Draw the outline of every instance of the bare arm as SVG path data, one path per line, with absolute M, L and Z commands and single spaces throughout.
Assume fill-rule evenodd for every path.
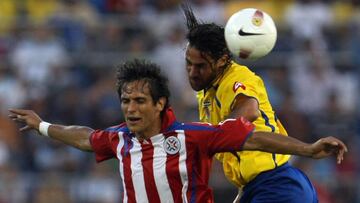
M 347 152 L 347 148 L 345 144 L 341 141 L 336 138 L 332 137 L 327 137 L 320 139 L 315 143 L 309 144 L 288 136 L 284 136 L 279 134 L 267 132 L 254 132 L 252 136 L 249 137 L 243 146 L 243 150 L 256 150 L 269 152 L 273 153 L 290 154 L 311 157 L 317 159 L 327 157 L 333 155 L 337 155 L 337 162 L 340 163 L 343 159 L 344 153 Z
M 66 144 L 74 147 L 84 151 L 93 151 L 89 140 L 90 136 L 93 131 L 91 128 L 83 126 L 70 126 L 56 125 L 52 124 L 48 129 L 48 135 L 52 138 L 60 141 Z M 10 109 L 11 114 L 9 116 L 12 120 L 27 124 L 19 130 L 22 131 L 33 129 L 37 130 L 39 133 L 39 125 L 42 121 L 40 117 L 32 110 L 17 109 Z
M 58 140 L 68 145 L 70 145 L 81 150 L 86 151 L 93 151 L 89 139 L 91 134 L 94 130 L 88 127 L 84 126 L 72 126 L 54 125 L 52 124 L 49 128 L 49 129 L 48 133 L 51 138 Z
M 249 97 L 242 94 L 238 94 L 240 95 L 237 95 L 232 105 L 232 108 L 229 118 L 234 118 L 243 117 L 250 121 L 251 122 L 255 121 L 260 115 L 259 107 L 258 102 L 255 98 Z
M 337 139 L 333 137 L 328 137 L 320 139 L 316 142 L 312 144 L 308 144 L 294 138 L 288 136 L 284 136 L 279 134 L 267 132 L 255 132 L 245 143 L 242 150 L 253 150 L 264 151 L 272 153 L 289 154 L 312 157 L 318 159 L 333 155 L 337 155 L 337 162 L 340 163 L 343 159 L 344 153 L 347 152 L 347 148 L 344 143 Z M 232 107 L 232 111 L 229 116 L 229 118 L 236 118 L 241 116 L 245 118 L 251 122 L 255 121 L 260 115 L 258 101 L 254 98 L 239 94 L 235 99 Z

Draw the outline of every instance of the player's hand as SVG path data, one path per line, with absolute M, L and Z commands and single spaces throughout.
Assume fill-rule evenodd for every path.
M 10 114 L 9 117 L 10 118 L 14 121 L 18 122 L 23 123 L 26 125 L 20 129 L 21 132 L 24 131 L 32 129 L 39 130 L 39 125 L 42 120 L 41 119 L 35 112 L 31 110 L 17 109 L 9 109 Z
M 348 151 L 348 150 L 346 146 L 343 142 L 336 138 L 331 136 L 329 137 L 323 138 L 312 144 L 311 145 L 310 147 L 312 151 L 312 158 L 319 159 L 333 155 L 336 155 L 337 159 L 337 163 L 340 164 L 344 157 L 344 153 Z

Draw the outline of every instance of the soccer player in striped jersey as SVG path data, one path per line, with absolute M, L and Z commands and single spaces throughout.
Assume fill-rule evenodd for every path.
M 266 89 L 262 79 L 247 67 L 239 64 L 232 60 L 231 55 L 226 45 L 224 34 L 224 28 L 212 23 L 199 23 L 189 5 L 183 3 L 182 8 L 185 14 L 188 31 L 187 36 L 188 43 L 185 56 L 188 79 L 191 86 L 197 93 L 200 121 L 215 124 L 229 118 L 244 117 L 255 125 L 255 131 L 275 132 L 287 137 L 287 132 L 277 118 L 268 98 Z M 238 202 L 242 189 L 243 193 L 240 202 L 260 202 L 285 203 L 305 202 L 312 203 L 318 201 L 315 189 L 304 173 L 288 164 L 291 155 L 275 153 L 268 153 L 260 151 L 243 151 L 235 153 L 219 153 L 215 157 L 222 162 L 224 173 L 228 180 L 239 188 L 239 194 L 234 202 Z
M 21 130 L 37 129 L 43 135 L 57 140 L 85 151 L 93 151 L 98 162 L 113 158 L 118 159 L 120 173 L 124 190 L 122 201 L 132 203 L 137 202 L 166 203 L 175 202 L 179 203 L 188 202 L 209 203 L 213 202 L 212 190 L 208 187 L 208 183 L 211 159 L 215 153 L 228 151 L 251 150 L 265 150 L 271 152 L 296 154 L 316 158 L 321 158 L 335 154 L 340 162 L 346 147 L 342 142 L 332 137 L 324 138 L 313 144 L 307 144 L 295 139 L 266 132 L 253 133 L 254 125 L 242 117 L 226 120 L 216 125 L 204 123 L 181 123 L 176 120 L 169 104 L 169 97 L 170 93 L 167 84 L 167 78 L 160 73 L 160 69 L 156 64 L 139 60 L 135 60 L 123 64 L 118 67 L 117 82 L 118 92 L 121 103 L 121 108 L 125 118 L 125 123 L 102 130 L 96 130 L 83 126 L 67 126 L 52 124 L 45 122 L 34 112 L 30 110 L 16 109 L 10 109 L 12 119 L 27 124 Z

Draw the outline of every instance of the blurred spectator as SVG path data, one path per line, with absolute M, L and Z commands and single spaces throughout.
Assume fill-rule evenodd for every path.
M 122 118 L 116 93 L 113 89 L 115 80 L 112 67 L 127 58 L 136 57 L 151 58 L 160 64 L 169 77 L 173 94 L 170 99 L 177 114 L 184 121 L 198 121 L 195 95 L 186 80 L 182 80 L 184 74 L 184 18 L 179 8 L 180 0 L 0 0 L 0 192 L 0 203 L 35 202 L 119 202 L 121 198 L 120 187 L 116 164 L 95 166 L 93 157 L 56 142 L 43 141 L 41 137 L 28 136 L 33 131 L 19 133 L 14 123 L 6 117 L 8 108 L 21 107 L 34 109 L 44 118 L 60 123 L 66 121 L 99 128 L 120 123 Z M 320 202 L 340 203 L 345 202 L 360 202 L 360 188 L 358 183 L 360 172 L 359 160 L 360 138 L 360 98 L 359 84 L 360 68 L 360 0 L 335 1 L 331 0 L 250 0 L 237 1 L 233 0 L 191 0 L 194 11 L 203 21 L 225 25 L 225 17 L 242 8 L 255 7 L 271 13 L 278 29 L 278 40 L 273 52 L 264 58 L 254 61 L 240 61 L 259 73 L 263 78 L 276 114 L 287 129 L 289 134 L 306 142 L 315 141 L 320 131 L 341 137 L 349 146 L 349 152 L 340 166 L 332 160 L 316 161 L 295 157 L 290 161 L 304 170 L 315 184 L 318 191 Z M 231 202 L 237 191 L 224 177 L 221 167 L 215 163 L 213 169 L 212 183 L 216 202 Z
M 57 0 L 45 0 L 47 1 L 39 0 L 24 0 L 24 4 L 23 7 L 24 11 L 28 17 L 30 22 L 38 23 L 42 23 L 46 22 L 51 14 L 57 9 L 59 5 Z
M 142 10 L 139 14 L 139 18 L 143 23 L 144 26 L 150 31 L 152 35 L 154 35 L 156 39 L 165 39 L 169 36 L 173 29 L 175 25 L 182 25 L 183 23 L 182 18 L 182 14 L 178 6 L 181 1 L 177 0 L 165 1 L 159 0 L 155 0 L 153 4 L 148 5 L 144 5 Z
M 93 113 L 91 122 L 94 128 L 103 128 L 107 126 L 111 126 L 115 125 L 119 123 L 123 120 L 123 115 L 121 114 L 120 105 L 116 91 L 114 91 L 115 78 L 114 73 L 114 69 L 108 69 L 104 70 L 98 69 L 97 72 L 99 77 L 97 81 L 93 85 L 86 93 L 86 98 L 84 101 L 87 108 L 95 110 Z
M 12 164 L 8 163 L 9 164 L 2 165 L 0 168 L 0 202 L 3 203 L 9 203 L 26 202 L 30 201 L 29 195 L 31 191 L 29 187 L 30 183 L 29 178 L 16 167 Z
M 117 181 L 120 179 L 113 176 L 119 176 L 119 174 L 114 174 L 113 168 L 114 166 L 108 163 L 101 163 L 103 164 L 92 165 L 90 171 L 89 178 L 76 180 L 72 181 L 72 190 L 77 191 L 77 197 L 81 202 L 94 203 L 115 203 L 119 202 L 122 195 L 121 183 Z
M 41 24 L 33 27 L 30 33 L 22 39 L 14 49 L 11 55 L 11 61 L 15 68 L 18 78 L 24 82 L 28 86 L 30 97 L 36 97 L 40 90 L 42 89 L 41 93 L 46 95 L 45 86 L 58 81 L 54 71 L 59 68 L 61 69 L 66 67 L 69 62 L 69 58 L 67 53 L 62 45 L 54 35 L 51 29 L 48 25 Z
M 200 19 L 206 22 L 213 22 L 220 25 L 224 25 L 225 23 L 225 10 L 224 5 L 220 2 L 222 1 L 212 0 L 194 0 L 194 14 Z
M 1 1 L 0 2 L 0 38 L 4 35 L 11 30 L 12 26 L 15 24 L 17 16 L 17 9 L 16 2 L 12 0 L 3 0 Z
M 291 83 L 291 91 L 294 92 L 296 107 L 302 112 L 309 114 L 318 113 L 324 110 L 328 95 L 333 92 L 336 85 L 334 81 L 339 81 L 338 75 L 332 66 L 332 62 L 325 52 L 317 49 L 311 40 L 307 40 L 303 47 L 302 51 L 295 52 L 289 63 L 289 75 Z
M 259 73 L 262 77 L 266 86 L 267 91 L 268 93 L 268 97 L 272 105 L 275 109 L 276 110 L 281 108 L 281 105 L 282 101 L 286 101 L 286 93 L 289 92 L 289 87 L 286 85 L 290 82 L 289 81 L 288 77 L 287 79 L 288 73 L 287 69 L 283 66 L 279 66 L 263 70 L 260 70 Z
M 1 150 L 0 155 L 0 165 L 2 165 L 2 163 L 6 163 L 6 162 L 11 160 L 8 159 L 11 155 L 18 154 L 17 152 L 20 151 L 21 147 L 21 138 L 18 132 L 18 126 L 17 126 L 8 118 L 0 114 L 0 141 L 1 145 L 0 150 Z M 16 162 L 15 159 L 14 162 Z
M 290 135 L 298 139 L 306 142 L 310 142 L 315 140 L 312 136 L 311 130 L 311 126 L 309 122 L 308 117 L 304 114 L 298 111 L 294 108 L 295 104 L 295 99 L 293 94 L 289 91 L 285 93 L 283 100 L 278 109 L 275 110 L 278 117 L 286 129 L 289 135 Z
M 314 42 L 318 46 L 323 47 L 327 45 L 323 39 L 323 29 L 328 26 L 330 26 L 333 20 L 331 9 L 329 4 L 327 4 L 320 0 L 297 0 L 291 5 L 287 9 L 285 14 L 285 18 L 295 38 L 301 41 L 305 40 L 309 40 Z
M 100 18 L 98 14 L 95 9 L 88 4 L 86 0 L 61 0 L 59 5 L 56 11 L 51 15 L 49 19 L 53 27 L 57 28 L 57 30 L 63 40 L 64 40 L 66 48 L 71 51 L 82 51 L 87 47 L 86 43 L 91 34 L 100 24 Z
M 184 119 L 188 120 L 192 118 L 194 120 L 198 120 L 196 113 L 197 106 L 197 102 L 195 98 L 195 94 L 191 88 L 189 82 L 183 79 L 182 75 L 186 75 L 185 66 L 185 60 L 181 56 L 185 55 L 184 51 L 186 46 L 184 39 L 185 33 L 181 26 L 174 25 L 166 39 L 160 43 L 154 51 L 152 57 L 154 61 L 162 67 L 163 71 L 168 75 L 169 81 L 170 89 L 172 89 L 172 94 L 170 100 L 175 109 L 193 109 L 195 110 L 186 112 L 182 111 L 176 112 L 179 119 Z
M 21 80 L 14 75 L 8 64 L 0 63 L 0 114 L 7 114 L 7 109 L 12 108 L 19 107 L 24 105 L 26 100 L 26 90 Z
M 128 44 L 126 33 L 125 26 L 115 20 L 111 19 L 109 19 L 104 22 L 103 27 L 99 28 L 99 31 L 94 42 L 88 45 L 89 46 L 94 50 L 107 53 L 116 52 L 117 54 L 121 54 L 121 53 L 126 51 L 129 45 Z M 93 47 L 90 46 L 93 45 Z
M 34 192 L 33 193 L 33 202 L 40 203 L 46 203 L 50 202 L 55 203 L 72 203 L 71 199 L 68 197 L 70 196 L 68 191 L 64 187 L 64 180 L 63 180 L 57 175 L 50 173 L 46 173 L 38 180 L 36 181 L 37 185 Z
M 91 4 L 101 13 L 106 14 L 117 14 L 115 13 L 121 14 L 134 15 L 138 14 L 139 10 L 139 8 L 144 0 L 90 0 Z

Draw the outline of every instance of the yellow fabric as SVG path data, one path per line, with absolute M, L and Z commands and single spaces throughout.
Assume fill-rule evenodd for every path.
M 333 3 L 332 8 L 332 12 L 334 16 L 334 22 L 338 24 L 343 24 L 349 21 L 355 20 L 356 16 L 354 15 L 356 7 L 355 7 L 348 2 L 337 1 Z
M 200 121 L 216 124 L 227 118 L 227 117 L 231 111 L 231 106 L 235 98 L 239 94 L 243 94 L 247 96 L 255 98 L 259 104 L 259 110 L 262 112 L 260 117 L 253 122 L 255 125 L 255 131 L 275 132 L 287 135 L 285 130 L 279 120 L 276 121 L 274 112 L 269 102 L 266 90 L 262 79 L 256 75 L 245 66 L 242 66 L 232 62 L 231 66 L 226 69 L 222 77 L 217 80 L 213 85 L 214 86 L 206 91 L 199 91 L 197 95 L 198 96 Z M 269 170 L 281 165 L 288 161 L 290 157 L 289 155 L 284 155 L 268 153 L 257 151 L 244 151 L 236 153 L 240 156 L 240 163 L 236 156 L 231 153 L 221 153 L 216 155 L 216 158 L 222 162 L 225 175 L 230 181 L 239 187 L 241 187 L 253 179 L 261 172 Z
M 56 10 L 58 6 L 58 1 L 56 0 L 45 0 L 47 1 L 41 0 L 26 0 L 25 3 L 25 7 L 28 13 L 30 20 L 35 23 L 46 23 L 50 16 L 52 16 Z
M 10 31 L 16 20 L 16 14 L 17 16 L 16 9 L 16 3 L 13 1 L 15 0 L 0 0 L 0 35 L 1 35 Z
M 282 15 L 285 11 L 287 7 L 293 3 L 293 0 L 280 0 L 282 1 L 276 0 L 244 0 L 240 1 L 236 0 L 231 0 L 233 1 L 226 1 L 224 6 L 225 10 L 225 18 L 227 19 L 236 12 L 242 9 L 249 8 L 256 8 L 261 10 L 267 13 L 272 17 L 275 22 L 275 24 L 282 23 L 284 20 Z

